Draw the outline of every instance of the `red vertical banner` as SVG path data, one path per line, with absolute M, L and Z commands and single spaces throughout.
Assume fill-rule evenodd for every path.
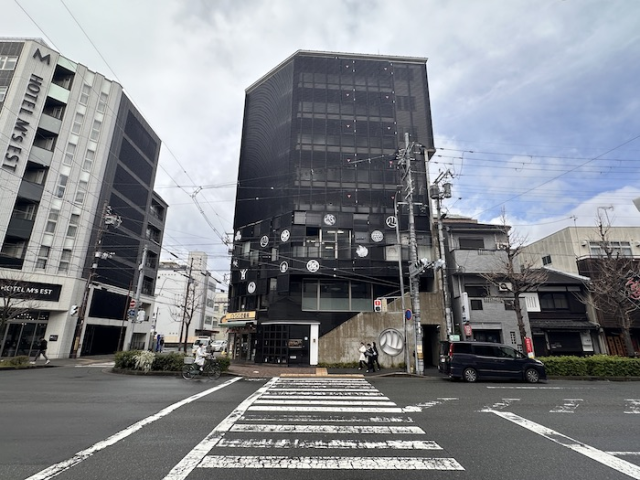
M 469 338 L 472 337 L 472 328 L 470 324 L 471 323 L 465 323 L 464 326 L 464 331 L 465 337 Z
M 534 357 L 532 341 L 530 337 L 525 337 L 525 351 L 527 355 L 531 358 L 533 358 Z

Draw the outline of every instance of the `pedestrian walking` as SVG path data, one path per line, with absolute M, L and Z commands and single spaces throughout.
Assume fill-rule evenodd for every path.
M 42 355 L 46 361 L 45 365 L 50 363 L 50 361 L 46 354 L 47 346 L 47 342 L 45 338 L 41 337 L 39 341 L 38 351 L 37 352 L 33 361 L 29 362 L 34 365 L 39 358 L 41 354 Z
M 374 352 L 371 344 L 367 342 L 366 348 L 365 355 L 367 359 L 367 368 L 366 372 L 368 373 L 370 371 L 375 372 L 375 369 L 373 363 Z
M 382 370 L 378 360 L 378 356 L 379 356 L 377 347 L 376 342 L 372 342 L 373 357 L 372 358 L 372 365 L 373 365 L 377 366 L 378 370 Z
M 362 341 L 358 350 L 360 352 L 359 359 L 359 370 L 363 370 L 362 369 L 367 367 L 367 358 L 365 354 L 367 350 L 365 345 Z

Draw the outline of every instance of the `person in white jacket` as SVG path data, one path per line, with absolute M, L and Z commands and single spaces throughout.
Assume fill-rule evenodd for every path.
M 204 363 L 206 358 L 208 354 L 206 346 L 204 344 L 200 344 L 198 348 L 195 353 L 195 363 L 199 366 L 201 371 L 203 370 Z
M 361 370 L 363 368 L 367 368 L 368 364 L 366 355 L 365 354 L 366 350 L 367 350 L 364 342 L 361 342 L 359 349 L 360 354 L 359 359 L 359 368 L 357 369 Z

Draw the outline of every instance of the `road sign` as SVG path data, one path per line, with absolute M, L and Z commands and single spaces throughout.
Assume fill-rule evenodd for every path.
M 374 311 L 377 312 L 381 312 L 382 310 L 382 303 L 381 299 L 375 299 L 374 302 Z
M 471 337 L 472 335 L 472 328 L 470 324 L 469 323 L 465 323 L 467 324 L 464 324 L 464 332 L 466 337 Z
M 412 311 L 409 309 L 408 308 L 405 312 L 405 319 L 407 320 L 411 320 L 412 316 Z
M 129 309 L 127 313 L 129 318 L 136 318 L 137 316 L 137 310 L 134 308 L 130 309 Z
M 130 302 L 129 307 L 130 309 L 134 309 L 136 306 L 136 301 L 135 299 L 131 299 Z

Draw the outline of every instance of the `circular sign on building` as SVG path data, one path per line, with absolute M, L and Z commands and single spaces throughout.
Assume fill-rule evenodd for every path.
M 375 243 L 380 242 L 384 239 L 384 235 L 381 231 L 377 230 L 374 230 L 371 234 L 371 238 Z
M 404 349 L 404 337 L 402 333 L 398 330 L 393 328 L 389 328 L 380 333 L 379 340 L 379 345 L 381 350 L 386 354 L 390 356 L 396 356 L 400 354 Z

